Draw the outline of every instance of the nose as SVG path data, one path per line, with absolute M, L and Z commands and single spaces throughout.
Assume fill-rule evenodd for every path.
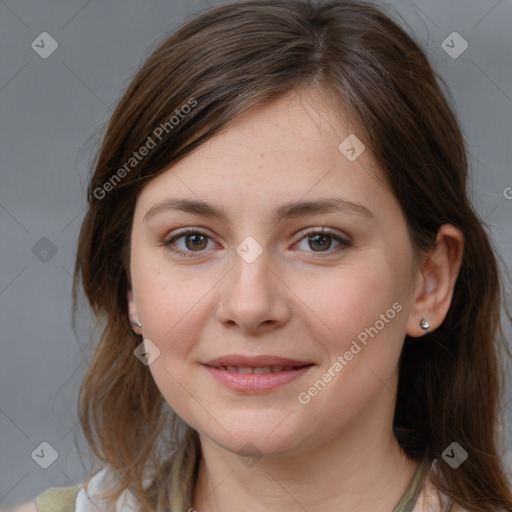
M 225 326 L 232 328 L 236 326 L 244 332 L 249 333 L 267 332 L 275 328 L 283 326 L 289 319 L 291 315 L 289 290 L 283 282 L 283 278 L 269 259 L 267 251 L 263 250 L 259 257 L 250 263 L 246 261 L 236 253 L 234 257 L 234 265 L 224 281 L 222 292 L 222 296 L 217 308 L 217 320 Z

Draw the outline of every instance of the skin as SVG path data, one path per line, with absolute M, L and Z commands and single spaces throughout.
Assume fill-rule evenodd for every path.
M 414 253 L 401 210 L 368 149 L 351 163 L 337 148 L 349 133 L 363 134 L 310 91 L 288 94 L 243 116 L 143 188 L 137 201 L 132 228 L 130 269 L 132 288 L 128 293 L 130 319 L 144 325 L 133 330 L 159 347 L 160 354 L 149 367 L 156 384 L 172 408 L 200 434 L 202 453 L 193 504 L 199 512 L 242 509 L 250 511 L 391 511 L 404 492 L 418 465 L 403 454 L 392 432 L 399 359 L 405 335 L 421 337 L 420 318 L 427 317 L 433 330 L 443 321 L 449 306 L 462 255 L 463 237 L 455 227 L 446 224 L 439 230 L 436 247 L 414 267 Z M 314 362 L 315 366 L 299 379 L 262 394 L 235 392 L 216 382 L 200 363 L 230 353 L 252 355 L 271 354 Z M 397 302 L 403 307 L 308 404 L 298 403 L 298 394 L 308 390 L 365 329 L 371 326 Z M 342 210 L 275 221 L 273 210 L 288 202 L 323 199 L 336 196 L 365 206 L 372 215 Z M 156 204 L 169 197 L 199 199 L 226 209 L 227 220 L 168 209 L 144 220 L 145 214 Z M 163 243 L 186 227 L 198 229 L 208 235 L 198 250 L 184 235 L 173 244 L 193 257 L 176 255 Z M 264 251 L 250 264 L 235 251 L 246 237 L 251 235 Z M 353 244 L 346 248 L 333 238 L 310 240 L 304 229 L 324 227 Z M 255 459 L 243 459 L 236 453 L 249 443 L 244 452 Z

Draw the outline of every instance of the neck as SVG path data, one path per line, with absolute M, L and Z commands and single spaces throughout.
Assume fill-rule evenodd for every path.
M 384 429 L 382 416 L 369 414 L 341 433 L 320 444 L 284 455 L 266 455 L 246 465 L 242 463 L 239 456 L 227 450 L 200 434 L 202 453 L 193 498 L 193 508 L 199 512 L 216 512 L 242 509 L 249 512 L 262 512 L 270 510 L 318 512 L 328 510 L 336 510 L 340 512 L 361 512 L 369 510 L 376 512 L 391 512 L 399 501 L 418 467 L 418 463 L 409 459 L 401 449 L 392 432 L 392 416 Z

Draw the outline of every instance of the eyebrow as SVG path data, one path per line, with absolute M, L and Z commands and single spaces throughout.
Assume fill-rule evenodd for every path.
M 342 212 L 359 214 L 369 218 L 375 218 L 374 214 L 362 204 L 335 197 L 318 200 L 286 203 L 275 210 L 274 215 L 276 222 L 287 219 L 310 215 L 333 212 Z M 159 202 L 150 208 L 143 217 L 143 222 L 147 222 L 152 218 L 157 215 L 165 212 L 176 211 L 184 212 L 207 217 L 216 217 L 227 223 L 228 219 L 228 215 L 226 210 L 208 203 L 201 200 L 197 200 L 177 198 L 168 198 Z

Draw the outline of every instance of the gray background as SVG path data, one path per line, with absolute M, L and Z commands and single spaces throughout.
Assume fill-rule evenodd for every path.
M 172 30 L 187 17 L 218 2 L 145 0 L 84 0 L 52 1 L 0 0 L 0 326 L 2 352 L 0 362 L 0 508 L 5 509 L 37 495 L 48 487 L 72 485 L 83 481 L 90 468 L 89 452 L 77 422 L 76 401 L 78 387 L 87 365 L 86 344 L 91 323 L 86 313 L 78 319 L 78 340 L 70 325 L 72 271 L 78 231 L 84 212 L 88 168 L 98 136 L 134 72 L 149 53 L 149 46 L 161 35 Z M 404 0 L 388 2 L 398 9 L 412 31 L 427 50 L 434 65 L 447 82 L 471 151 L 474 202 L 485 220 L 507 267 L 511 268 L 512 221 L 512 143 L 512 2 L 508 0 Z M 42 32 L 47 32 L 59 43 L 56 51 L 44 60 L 30 45 Z M 456 59 L 447 54 L 443 41 L 455 30 L 468 42 L 468 49 Z M 511 389 L 509 384 L 502 412 L 505 422 L 504 434 L 508 448 L 512 445 Z M 44 457 L 30 456 L 45 441 L 55 449 L 59 457 L 45 470 L 35 462 L 49 462 L 50 451 L 43 446 Z M 448 41 L 455 51 L 461 48 L 459 40 Z M 504 455 L 508 462 L 512 451 Z

